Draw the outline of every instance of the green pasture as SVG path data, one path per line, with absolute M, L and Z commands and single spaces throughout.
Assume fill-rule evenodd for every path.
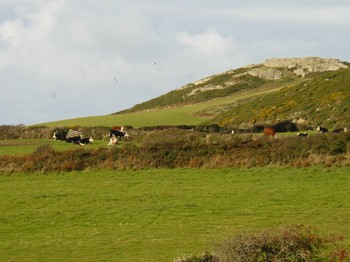
M 91 127 L 92 126 L 98 126 L 109 127 L 117 125 L 137 127 L 149 126 L 166 125 L 180 125 L 185 123 L 189 125 L 195 125 L 200 123 L 207 119 L 193 116 L 187 109 L 186 107 L 180 107 L 178 108 L 173 108 L 161 110 L 154 110 L 123 114 L 110 115 L 87 117 L 71 119 L 54 122 L 47 123 L 43 123 L 43 125 L 51 127 L 60 126 L 77 126 L 75 125 Z
M 238 92 L 234 95 L 198 103 L 188 105 L 140 111 L 137 112 L 118 114 L 86 117 L 70 119 L 59 121 L 44 123 L 41 124 L 49 127 L 66 126 L 101 126 L 108 127 L 117 125 L 130 126 L 137 128 L 147 126 L 170 125 L 197 125 L 209 120 L 216 115 L 215 111 L 220 109 L 220 107 L 238 102 L 240 100 L 249 98 L 277 91 L 284 87 L 279 87 L 263 86 L 262 88 L 252 91 Z M 209 111 L 211 115 L 208 115 L 201 113 Z
M 315 227 L 323 234 L 345 235 L 346 247 L 350 247 L 350 167 L 317 168 L 267 168 L 202 170 L 196 169 L 154 169 L 139 171 L 91 171 L 40 175 L 26 174 L 4 175 L 0 176 L 0 261 L 170 261 L 182 254 L 198 254 L 211 249 L 212 243 L 243 231 L 255 231 L 281 225 L 302 224 Z
M 23 155 L 32 153 L 36 151 L 40 146 L 49 145 L 56 151 L 63 151 L 83 147 L 72 143 L 68 143 L 64 141 L 56 141 L 52 139 L 14 139 L 12 140 L 0 140 L 0 155 Z M 82 146 L 85 148 L 97 148 L 107 146 L 109 141 L 105 140 L 95 140 L 93 143 Z

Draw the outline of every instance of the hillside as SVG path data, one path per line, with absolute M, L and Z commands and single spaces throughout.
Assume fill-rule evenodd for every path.
M 284 88 L 272 94 L 265 95 L 249 100 L 245 100 L 236 104 L 229 110 L 225 112 L 211 121 L 220 125 L 249 125 L 258 122 L 274 122 L 287 119 L 300 124 L 309 125 L 324 125 L 334 127 L 348 125 L 350 121 L 350 69 L 343 69 L 332 72 L 327 72 L 315 74 L 308 81 L 295 85 Z
M 274 122 L 287 119 L 292 120 L 300 124 L 311 125 L 323 124 L 332 126 L 347 125 L 350 121 L 348 113 L 350 109 L 350 70 L 345 62 L 341 62 L 337 59 L 326 59 L 315 57 L 308 57 L 304 58 L 280 58 L 268 59 L 261 64 L 251 65 L 217 74 L 186 85 L 161 96 L 137 105 L 132 108 L 118 113 L 128 113 L 149 110 L 160 110 L 171 107 L 192 106 L 197 103 L 201 103 L 226 97 L 240 98 L 206 107 L 194 113 L 195 116 L 205 116 L 212 119 L 207 123 L 215 123 L 222 126 L 233 125 L 250 125 L 257 122 Z M 240 96 L 250 93 L 248 99 Z
M 182 87 L 163 95 L 140 104 L 136 105 L 130 109 L 126 110 L 120 113 L 132 112 L 153 109 L 159 109 L 171 106 L 178 106 L 189 105 L 214 99 L 230 96 L 243 91 L 250 92 L 264 86 L 273 88 L 279 85 L 283 85 L 296 82 L 300 79 L 294 74 L 285 69 L 274 69 L 260 65 L 250 65 L 250 66 L 228 71 L 205 78 L 193 83 L 190 83 Z
M 315 126 L 321 124 L 333 127 L 340 125 L 349 125 L 350 97 L 350 70 L 347 62 L 342 62 L 337 59 L 326 59 L 315 57 L 307 57 L 303 58 L 277 58 L 269 59 L 260 64 L 255 64 L 213 75 L 181 87 L 163 95 L 136 105 L 129 109 L 108 115 L 65 120 L 56 122 L 44 123 L 44 125 L 55 126 L 72 126 L 76 125 L 89 126 L 129 125 L 135 127 L 163 125 L 196 125 L 204 123 L 214 123 L 224 126 L 248 126 L 258 122 L 268 123 L 283 120 L 292 120 L 302 124 Z

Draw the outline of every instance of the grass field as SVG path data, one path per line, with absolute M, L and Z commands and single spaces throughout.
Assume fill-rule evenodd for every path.
M 0 257 L 2 261 L 171 261 L 179 255 L 192 253 L 197 254 L 211 249 L 212 243 L 233 234 L 245 231 L 253 231 L 280 225 L 300 224 L 315 226 L 322 233 L 330 233 L 344 236 L 348 248 L 350 243 L 350 199 L 349 190 L 350 182 L 350 167 L 316 168 L 266 168 L 201 170 L 197 169 L 179 169 L 132 171 L 91 171 L 42 175 L 22 174 L 7 176 L 0 176 Z
M 277 91 L 284 87 L 265 87 L 252 91 L 239 92 L 233 96 L 230 96 L 199 103 L 184 106 L 164 108 L 162 109 L 148 110 L 130 113 L 109 115 L 77 118 L 45 123 L 41 124 L 49 127 L 64 126 L 74 126 L 78 125 L 83 126 L 103 126 L 108 127 L 117 125 L 132 126 L 136 128 L 147 126 L 170 125 L 197 125 L 209 120 L 214 116 L 199 116 L 198 112 L 215 107 L 218 107 L 234 103 L 240 100 L 262 95 Z
M 50 145 L 53 149 L 57 151 L 61 151 L 79 148 L 82 146 L 71 143 L 68 143 L 64 141 L 56 141 L 52 139 L 15 139 L 11 140 L 0 140 L 0 155 L 23 155 L 32 153 L 39 147 L 45 145 Z M 99 140 L 95 140 L 94 142 L 85 146 L 85 148 L 97 148 L 107 146 L 109 141 Z

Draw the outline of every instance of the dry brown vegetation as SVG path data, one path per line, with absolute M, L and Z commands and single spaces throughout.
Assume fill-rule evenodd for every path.
M 333 262 L 340 261 L 349 261 L 347 251 L 341 246 L 343 237 L 325 236 L 320 235 L 315 229 L 301 225 L 285 227 L 280 229 L 271 229 L 260 232 L 261 233 L 239 235 L 223 241 L 214 247 L 214 254 L 206 253 L 202 256 L 195 256 L 177 260 L 180 262 L 229 262 L 233 261 L 242 262 L 271 261 L 294 261 L 298 262 L 317 261 L 329 261 Z M 326 252 L 321 252 L 328 248 L 332 250 L 330 253 Z

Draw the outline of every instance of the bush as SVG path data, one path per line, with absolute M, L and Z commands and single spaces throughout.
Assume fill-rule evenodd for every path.
M 213 255 L 207 252 L 202 256 L 193 256 L 191 257 L 178 260 L 176 261 L 179 262 L 219 262 L 219 260 Z
M 276 123 L 272 126 L 276 131 L 277 132 L 293 132 L 298 131 L 298 128 L 296 124 L 288 120 L 287 120 Z
M 225 240 L 214 247 L 213 255 L 208 252 L 201 256 L 194 256 L 176 260 L 179 262 L 263 262 L 278 262 L 276 261 L 291 262 L 323 261 L 340 262 L 349 261 L 347 252 L 344 248 L 338 247 L 343 238 L 339 238 L 327 236 L 321 236 L 312 228 L 300 225 L 298 226 L 292 226 L 276 229 L 267 230 L 254 234 L 244 234 Z M 328 255 L 324 250 L 331 247 L 336 249 Z
M 43 144 L 43 145 L 38 146 L 34 152 L 33 154 L 37 155 L 50 154 L 54 153 L 55 151 L 51 145 L 47 144 Z
M 294 261 L 298 262 L 309 261 L 326 261 L 330 259 L 336 259 L 332 261 L 337 261 L 337 255 L 341 262 L 347 255 L 344 249 L 339 250 L 337 242 L 342 239 L 338 238 L 318 235 L 313 228 L 302 226 L 291 226 L 276 230 L 268 230 L 255 234 L 249 234 L 237 236 L 230 239 L 228 239 L 217 245 L 214 252 L 220 262 L 228 262 L 235 261 L 239 262 L 272 261 Z M 327 257 L 321 252 L 330 246 L 336 247 L 337 250 Z

